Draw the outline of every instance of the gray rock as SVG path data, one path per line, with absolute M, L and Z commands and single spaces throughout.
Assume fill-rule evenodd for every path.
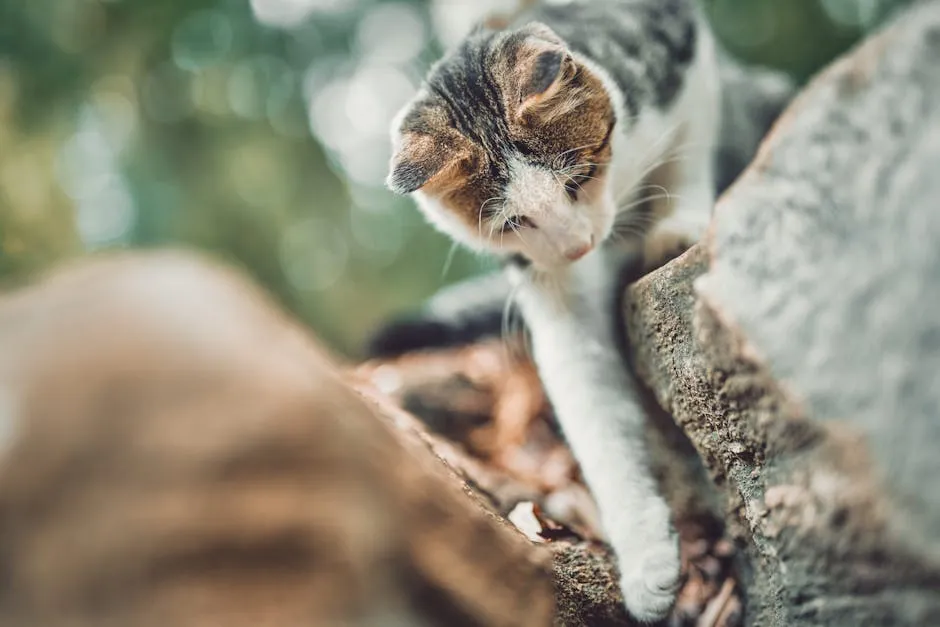
M 940 2 L 920 2 L 881 32 L 820 75 L 787 110 L 751 166 L 718 203 L 708 241 L 635 285 L 628 300 L 628 323 L 637 369 L 692 441 L 717 482 L 727 490 L 731 528 L 747 550 L 743 566 L 749 598 L 748 624 L 766 625 L 940 624 L 940 487 L 934 479 L 940 472 L 940 191 Z

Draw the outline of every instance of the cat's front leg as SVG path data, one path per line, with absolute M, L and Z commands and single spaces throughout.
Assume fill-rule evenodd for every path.
M 613 330 L 613 284 L 601 252 L 592 253 L 563 272 L 522 280 L 516 297 L 531 334 L 533 356 L 543 383 L 566 438 L 597 501 L 605 531 L 618 559 L 623 594 L 628 611 L 639 620 L 652 621 L 664 617 L 672 606 L 679 583 L 680 567 L 677 537 L 670 520 L 670 512 L 651 475 L 645 450 L 644 427 L 645 415 L 634 384 L 615 345 Z

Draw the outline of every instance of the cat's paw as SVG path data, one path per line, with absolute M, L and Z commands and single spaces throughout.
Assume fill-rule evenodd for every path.
M 653 622 L 663 619 L 671 610 L 681 583 L 678 544 L 676 540 L 669 540 L 661 544 L 648 547 L 643 553 L 626 564 L 627 572 L 621 576 L 621 588 L 627 610 L 635 618 L 643 622 Z
M 643 622 L 653 622 L 664 618 L 673 606 L 681 581 L 681 566 L 678 537 L 671 524 L 669 508 L 660 497 L 656 496 L 647 500 L 643 507 L 637 508 L 633 512 L 642 512 L 640 519 L 632 518 L 628 524 L 620 526 L 617 533 L 611 538 L 613 547 L 617 555 L 621 578 L 621 589 L 627 610 L 635 618 Z

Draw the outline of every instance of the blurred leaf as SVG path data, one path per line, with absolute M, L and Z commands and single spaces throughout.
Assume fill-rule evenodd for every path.
M 480 271 L 487 263 L 460 250 L 444 275 L 452 244 L 428 226 L 408 201 L 385 192 L 381 184 L 388 155 L 387 123 L 440 50 L 429 34 L 428 7 L 424 2 L 367 0 L 0 0 L 0 284 L 15 282 L 61 259 L 93 248 L 180 245 L 206 250 L 243 268 L 333 346 L 352 353 L 365 332 L 393 311 L 409 307 L 447 283 Z M 780 67 L 805 80 L 904 0 L 702 0 L 727 48 L 747 59 Z M 268 22 L 291 25 L 280 29 L 259 22 L 251 7 Z

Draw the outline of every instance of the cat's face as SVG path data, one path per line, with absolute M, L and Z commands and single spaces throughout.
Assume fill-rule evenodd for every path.
M 607 173 L 616 116 L 608 93 L 595 73 L 573 58 L 561 40 L 545 26 L 535 22 L 514 32 L 477 32 L 433 69 L 419 95 L 400 113 L 393 130 L 394 153 L 387 185 L 398 193 L 415 193 L 418 203 L 430 220 L 453 238 L 479 250 L 521 254 L 543 268 L 560 267 L 583 256 L 609 235 L 616 213 Z

